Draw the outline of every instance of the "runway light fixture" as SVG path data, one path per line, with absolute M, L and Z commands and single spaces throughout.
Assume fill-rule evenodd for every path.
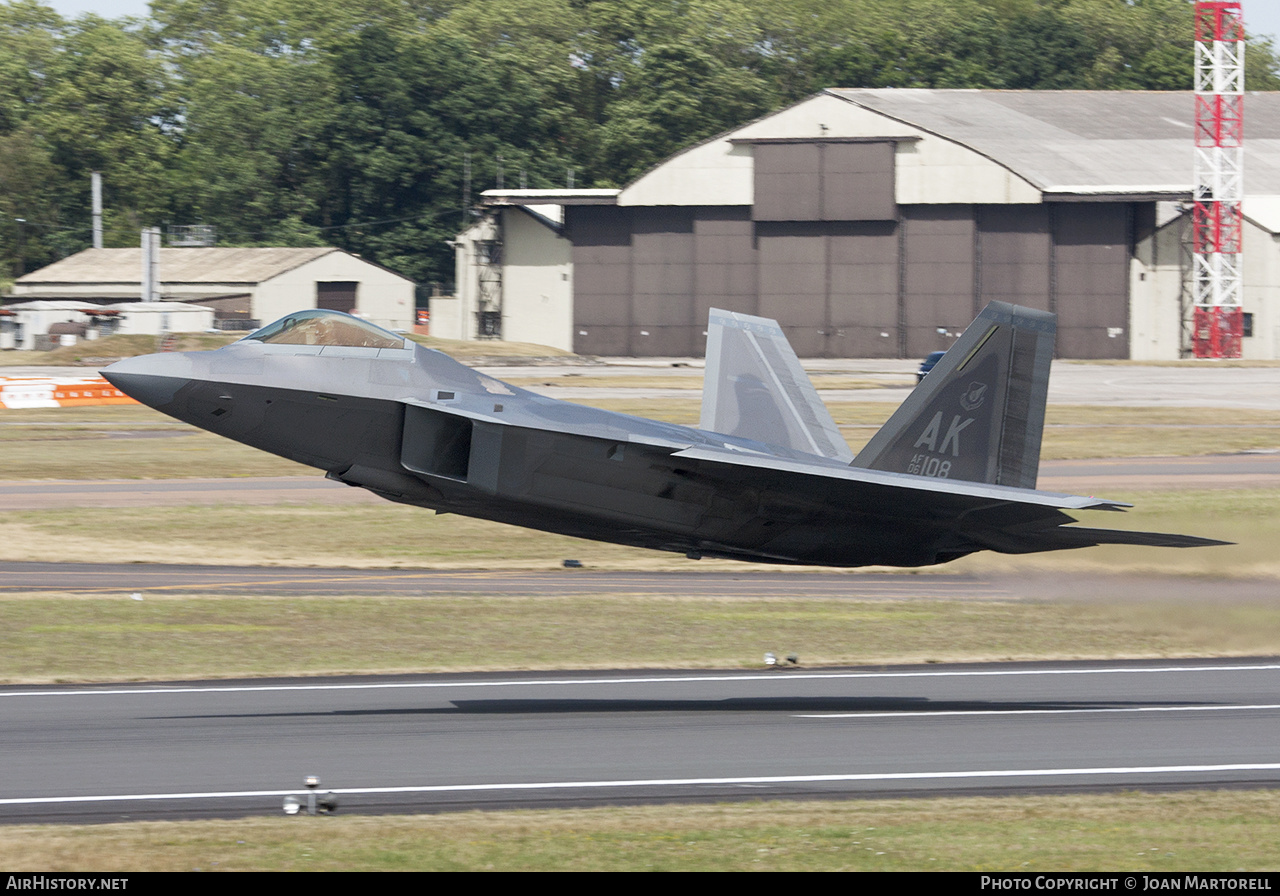
M 336 796 L 332 791 L 321 795 L 316 792 L 320 784 L 320 778 L 315 775 L 307 775 L 304 779 L 304 784 L 307 789 L 305 808 L 305 814 L 313 816 L 317 814 L 328 814 L 336 811 L 338 804 Z M 297 815 L 303 813 L 303 802 L 297 795 L 290 795 L 285 797 L 282 808 L 286 815 Z
M 771 652 L 766 652 L 764 656 L 764 663 L 768 666 L 776 666 L 778 662 L 776 655 Z

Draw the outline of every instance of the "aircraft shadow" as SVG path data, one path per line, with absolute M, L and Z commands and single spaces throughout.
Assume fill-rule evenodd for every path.
M 1213 706 L 1213 702 L 1168 701 L 936 701 L 925 698 L 877 697 L 744 697 L 719 699 L 514 699 L 453 701 L 447 706 L 394 708 L 375 708 L 269 713 L 246 713 L 188 716 L 183 718 L 268 718 L 392 716 L 399 715 L 502 715 L 547 714 L 769 712 L 776 713 L 926 713 L 987 712 L 996 714 L 1035 711 L 1071 711 L 1168 707 Z

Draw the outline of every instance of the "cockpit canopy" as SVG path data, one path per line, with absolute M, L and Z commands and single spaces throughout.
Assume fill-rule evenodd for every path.
M 240 341 L 257 341 L 270 344 L 359 347 L 379 349 L 405 349 L 405 338 L 351 315 L 326 309 L 314 309 L 293 313 L 246 336 Z

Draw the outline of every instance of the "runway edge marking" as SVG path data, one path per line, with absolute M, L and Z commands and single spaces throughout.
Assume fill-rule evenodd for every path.
M 71 689 L 30 690 L 0 690 L 0 698 L 44 696 L 100 696 L 291 691 L 424 689 L 635 684 L 842 679 L 984 677 L 1047 675 L 1157 674 L 1179 672 L 1221 672 L 1280 671 L 1280 663 L 1238 665 L 1129 667 L 1068 669 L 947 670 L 880 672 L 840 672 L 818 673 L 779 672 L 724 674 L 611 677 L 520 679 L 401 682 L 178 686 L 154 687 L 86 687 Z
M 659 787 L 775 785 L 818 783 L 844 783 L 923 780 L 988 779 L 1032 777 L 1105 776 L 1115 775 L 1199 773 L 1251 771 L 1280 771 L 1280 763 L 1246 764 L 1116 767 L 1064 769 L 1033 769 L 772 776 L 548 782 L 439 785 L 357 788 L 336 788 L 325 791 L 340 795 L 377 795 L 447 793 Z M 281 797 L 300 793 L 294 790 L 206 792 L 15 798 L 0 799 L 0 805 L 26 805 L 194 799 Z

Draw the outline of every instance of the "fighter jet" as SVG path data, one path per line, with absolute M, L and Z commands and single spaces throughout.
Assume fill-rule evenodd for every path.
M 1223 543 L 1190 536 L 1083 528 L 1064 511 L 1121 510 L 1127 503 L 1035 490 L 1056 322 L 1050 313 L 992 302 L 855 457 L 775 321 L 714 308 L 710 313 L 702 414 L 696 429 L 550 399 L 495 379 L 359 318 L 327 310 L 298 311 L 216 351 L 147 355 L 118 362 L 102 372 L 118 389 L 165 414 L 234 440 L 323 470 L 329 479 L 364 488 L 392 501 L 573 536 L 705 557 L 787 564 L 921 566 L 944 563 L 983 549 L 1014 554 L 1113 544 L 1183 547 Z

